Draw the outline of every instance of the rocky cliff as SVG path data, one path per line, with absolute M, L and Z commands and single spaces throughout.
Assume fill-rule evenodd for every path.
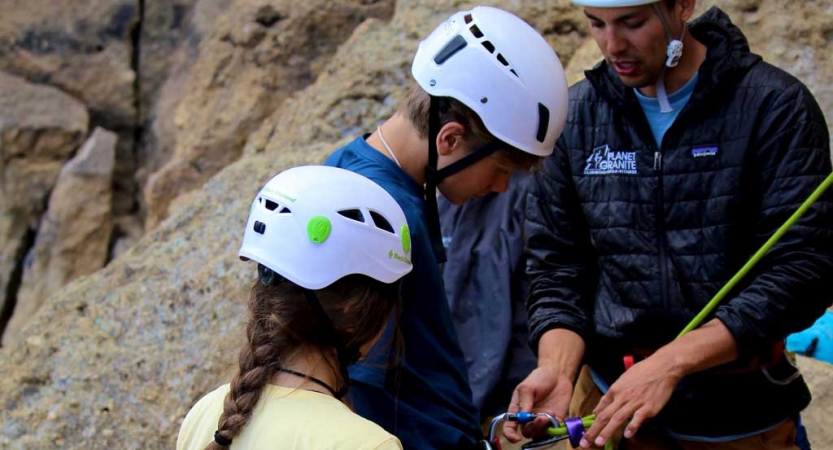
M 181 419 L 198 397 L 229 377 L 242 334 L 247 289 L 253 278 L 253 267 L 235 258 L 251 198 L 274 173 L 294 165 L 320 162 L 327 153 L 392 113 L 408 85 L 410 60 L 421 37 L 452 12 L 475 3 L 432 0 L 274 1 L 256 0 L 78 0 L 65 5 L 45 0 L 9 0 L 0 19 L 0 96 L 0 162 L 3 201 L 0 210 L 0 304 L 4 304 L 4 325 L 19 298 L 32 298 L 27 292 L 49 292 L 0 352 L 0 448 L 172 448 Z M 699 3 L 699 11 L 713 4 L 723 7 L 749 36 L 753 50 L 803 79 L 818 98 L 833 129 L 833 92 L 825 79 L 832 67 L 833 7 L 824 0 L 784 3 L 776 0 L 718 0 Z M 583 14 L 566 0 L 520 0 L 509 2 L 484 2 L 513 10 L 545 34 L 575 79 L 599 57 L 588 40 Z M 95 234 L 89 226 L 61 239 L 53 222 L 71 217 L 54 197 L 86 180 L 88 188 L 73 187 L 72 192 L 95 192 L 97 201 L 112 205 L 110 211 L 87 209 L 85 221 L 100 221 L 101 230 L 111 229 L 103 268 L 92 272 L 49 270 L 78 258 L 80 236 Z M 805 416 L 816 448 L 833 448 L 828 411 L 832 403 L 829 365 L 801 358 L 816 399 Z M 93 160 L 112 162 L 103 170 L 62 170 L 62 166 L 85 167 L 95 129 L 108 129 L 112 147 Z M 108 180 L 113 189 L 108 198 L 99 187 Z M 26 269 L 44 275 L 25 277 Z

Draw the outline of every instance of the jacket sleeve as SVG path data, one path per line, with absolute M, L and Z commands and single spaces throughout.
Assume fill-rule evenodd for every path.
M 543 333 L 553 328 L 566 328 L 584 337 L 592 327 L 592 293 L 595 265 L 587 224 L 575 189 L 572 184 L 570 163 L 563 142 L 559 141 L 552 156 L 546 159 L 541 169 L 536 172 L 530 184 L 526 207 L 524 230 L 526 240 L 527 274 L 529 278 L 530 290 L 527 306 L 529 318 L 530 346 L 537 353 L 539 340 Z
M 833 189 L 827 191 L 774 246 L 747 276 L 750 281 L 737 296 L 717 309 L 716 316 L 725 324 L 736 340 L 741 357 L 753 355 L 765 345 L 774 343 L 813 324 L 833 302 L 833 291 L 828 287 L 833 275 Z M 801 205 L 831 172 L 829 133 L 823 116 L 818 105 L 804 85 L 797 81 L 773 99 L 758 128 L 758 136 L 751 141 L 757 148 L 753 177 L 760 190 L 760 211 L 754 229 L 755 250 L 761 246 Z

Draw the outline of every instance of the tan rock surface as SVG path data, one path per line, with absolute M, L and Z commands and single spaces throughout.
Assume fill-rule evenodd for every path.
M 0 362 L 0 403 L 4 409 L 0 427 L 0 447 L 15 449 L 45 448 L 124 449 L 152 449 L 173 448 L 176 432 L 187 409 L 210 387 L 222 381 L 236 358 L 236 348 L 246 314 L 246 290 L 256 273 L 253 265 L 238 261 L 236 254 L 251 201 L 260 186 L 284 167 L 319 161 L 332 147 L 315 147 L 274 155 L 260 155 L 244 159 L 223 171 L 173 217 L 145 237 L 120 258 L 93 275 L 80 278 L 51 298 L 34 321 L 23 329 L 22 340 L 5 349 Z
M 175 65 L 177 52 L 183 45 L 187 45 L 191 42 L 198 42 L 199 36 L 192 35 L 195 31 L 190 25 L 194 7 L 200 0 L 176 0 L 174 1 L 146 1 L 144 5 L 144 13 L 140 39 L 138 75 L 139 76 L 138 121 L 141 125 L 147 120 L 149 112 L 157 97 L 159 91 Z
M 291 1 L 237 0 L 227 13 L 219 18 L 214 31 L 200 46 L 200 55 L 186 84 L 187 92 L 176 109 L 173 119 L 177 129 L 176 145 L 171 159 L 158 171 L 150 175 L 145 191 L 147 210 L 147 227 L 152 228 L 168 215 L 168 203 L 178 195 L 198 187 L 214 174 L 240 156 L 246 137 L 288 97 L 312 83 L 338 47 L 366 17 L 389 17 L 393 11 L 393 2 L 383 1 L 358 3 L 350 0 L 316 0 L 303 2 Z
M 7 305 L 7 294 L 14 291 L 14 284 L 18 282 L 21 275 L 20 261 L 31 242 L 31 237 L 43 212 L 47 198 L 64 163 L 81 144 L 87 131 L 88 113 L 84 106 L 77 100 L 53 87 L 30 84 L 21 78 L 0 72 L 0 311 L 10 312 L 11 304 Z
M 88 0 L 57 3 L 51 0 L 6 0 L 3 5 L 3 16 L 0 20 L 0 69 L 19 75 L 33 82 L 56 86 L 83 102 L 91 113 L 92 126 L 101 125 L 120 134 L 116 156 L 117 166 L 116 170 L 114 203 L 119 213 L 128 214 L 135 208 L 136 183 L 133 177 L 136 167 L 134 137 L 138 115 L 138 83 L 135 65 L 139 59 L 134 44 L 134 32 L 138 29 L 141 19 L 141 0 Z
M 798 356 L 798 366 L 810 388 L 813 398 L 808 408 L 802 412 L 802 421 L 807 429 L 808 437 L 813 448 L 821 450 L 828 449 L 833 449 L 833 365 L 811 358 Z
M 50 196 L 48 209 L 41 220 L 33 248 L 26 258 L 14 312 L 3 333 L 3 346 L 7 346 L 16 336 L 22 326 L 32 318 L 47 298 L 75 278 L 95 272 L 103 267 L 107 257 L 112 227 L 112 185 L 117 135 L 98 127 L 75 157 L 63 166 Z
M 79 99 L 95 114 L 114 124 L 132 124 L 135 115 L 133 86 L 134 73 L 131 67 L 132 48 L 129 35 L 139 18 L 139 0 L 86 0 L 82 2 L 55 2 L 51 0 L 6 0 L 3 5 L 3 18 L 0 22 L 0 69 L 45 84 L 57 86 Z
M 21 341 L 0 352 L 0 404 L 5 408 L 0 423 L 0 448 L 171 448 L 182 417 L 200 396 L 228 378 L 242 332 L 247 286 L 253 278 L 252 266 L 236 260 L 241 230 L 252 196 L 267 179 L 282 168 L 306 162 L 318 162 L 334 147 L 368 129 L 393 111 L 408 82 L 410 61 L 419 37 L 454 10 L 473 3 L 423 0 L 399 2 L 390 25 L 378 19 L 364 23 L 328 62 L 322 63 L 306 88 L 287 92 L 288 102 L 269 104 L 242 94 L 268 91 L 245 84 L 261 81 L 242 68 L 258 67 L 248 59 L 268 39 L 243 28 L 251 9 L 242 8 L 224 23 L 241 25 L 235 28 L 217 24 L 236 43 L 261 43 L 245 50 L 222 49 L 222 34 L 210 35 L 199 50 L 211 49 L 231 60 L 195 63 L 210 70 L 202 77 L 194 76 L 183 83 L 191 110 L 177 108 L 176 148 L 197 162 L 198 143 L 233 139 L 247 142 L 245 156 L 221 171 L 200 188 L 178 198 L 171 216 L 103 270 L 76 280 L 50 298 L 34 321 L 21 331 Z M 567 0 L 533 0 L 502 5 L 533 21 L 541 29 L 553 25 L 552 42 L 571 56 L 582 26 L 574 18 L 560 24 L 561 16 L 550 11 L 569 6 Z M 208 126 L 200 120 L 213 112 L 223 112 Z M 251 115 L 233 101 L 238 99 L 257 113 Z M 817 398 L 826 388 L 814 388 Z M 212 84 L 215 72 L 219 84 Z
M 162 42 L 151 44 L 150 54 L 147 59 L 153 58 L 155 54 L 168 52 L 162 61 L 142 59 L 142 76 L 152 78 L 142 83 L 143 98 L 141 116 L 145 127 L 137 154 L 138 173 L 137 180 L 142 188 L 146 185 L 148 176 L 156 171 L 170 159 L 176 145 L 177 128 L 174 122 L 175 110 L 187 92 L 187 84 L 190 78 L 190 73 L 200 54 L 200 41 L 211 35 L 216 19 L 225 13 L 234 0 L 197 0 L 185 17 L 180 17 L 181 13 L 176 10 L 180 5 L 171 6 L 159 2 L 147 8 L 146 14 L 154 21 L 161 22 L 169 21 L 173 24 L 187 19 L 184 32 L 177 29 L 176 33 L 184 35 L 183 40 L 170 43 L 160 36 L 157 40 Z M 156 34 L 163 36 L 169 36 L 171 32 L 161 29 L 161 26 L 154 26 L 152 30 L 146 31 L 143 26 L 143 33 Z M 167 46 L 176 46 L 169 50 Z M 144 210 L 144 201 L 140 198 Z M 146 51 L 144 43 L 141 48 Z

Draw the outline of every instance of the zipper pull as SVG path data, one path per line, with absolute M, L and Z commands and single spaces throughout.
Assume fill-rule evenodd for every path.
M 658 172 L 661 171 L 662 167 L 662 155 L 660 151 L 655 151 L 654 158 L 654 170 Z

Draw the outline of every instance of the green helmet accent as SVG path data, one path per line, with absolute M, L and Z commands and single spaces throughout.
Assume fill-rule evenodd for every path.
M 309 238 L 313 243 L 320 244 L 326 241 L 331 233 L 332 227 L 330 220 L 324 216 L 315 216 L 309 219 L 307 227 L 307 233 Z
M 410 232 L 407 224 L 401 226 L 401 239 L 403 250 L 408 254 L 411 250 L 411 244 L 412 246 Z

